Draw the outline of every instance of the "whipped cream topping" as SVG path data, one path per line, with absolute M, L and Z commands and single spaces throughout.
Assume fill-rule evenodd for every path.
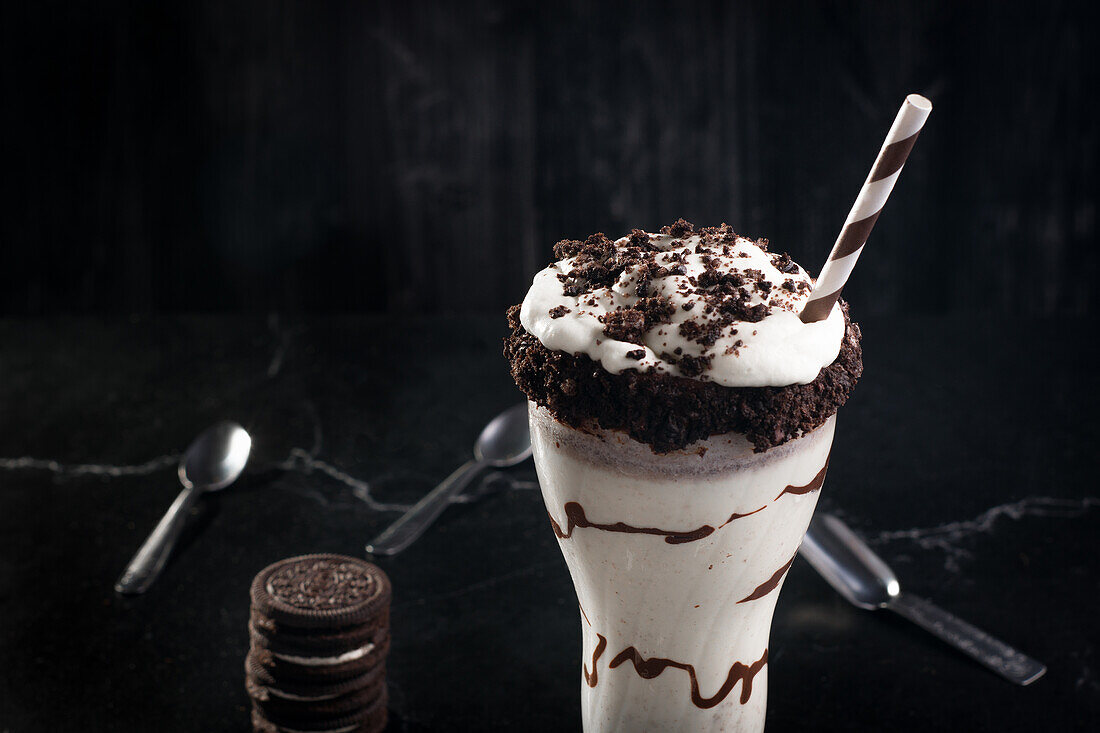
M 272 652 L 273 657 L 304 666 L 333 666 L 361 658 L 370 653 L 375 647 L 374 643 L 369 643 L 364 646 L 336 656 L 322 657 L 304 657 Z
M 613 241 L 595 234 L 585 242 L 560 242 L 554 250 L 561 259 L 536 274 L 520 310 L 521 325 L 548 349 L 586 355 L 614 375 L 632 369 L 712 381 L 728 387 L 775 387 L 809 383 L 838 356 L 845 330 L 844 316 L 837 304 L 826 319 L 807 325 L 798 316 L 813 289 L 813 279 L 786 255 L 768 253 L 766 240 L 754 241 L 737 235 L 726 225 L 696 232 L 682 220 L 654 235 L 636 230 L 629 236 Z

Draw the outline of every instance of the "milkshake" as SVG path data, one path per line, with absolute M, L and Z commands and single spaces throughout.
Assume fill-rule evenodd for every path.
M 682 220 L 658 233 L 635 232 L 615 241 L 600 235 L 556 245 L 557 261 L 536 275 L 524 303 L 508 313 L 512 332 L 505 349 L 518 385 L 528 394 L 535 461 L 549 517 L 577 590 L 582 636 L 582 718 L 585 731 L 760 731 L 765 720 L 769 630 L 776 599 L 812 515 L 827 469 L 837 413 L 861 373 L 859 332 L 842 303 L 818 323 L 803 323 L 798 317 L 814 283 L 787 255 L 770 253 L 766 241 L 740 237 L 727 226 L 698 230 Z

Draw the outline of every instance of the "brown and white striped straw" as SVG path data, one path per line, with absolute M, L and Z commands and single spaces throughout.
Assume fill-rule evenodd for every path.
M 803 322 L 808 323 L 824 320 L 830 313 L 848 279 L 878 217 L 899 176 L 909 154 L 932 108 L 931 102 L 921 95 L 909 94 L 903 103 L 869 174 L 818 277 L 813 291 L 800 316 Z

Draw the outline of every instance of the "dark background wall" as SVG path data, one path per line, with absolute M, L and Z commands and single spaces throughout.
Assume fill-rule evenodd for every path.
M 593 3 L 195 0 L 174 5 L 144 2 L 46 2 L 5 4 L 1 19 L 5 187 L 0 228 L 4 250 L 0 314 L 242 310 L 381 311 L 498 310 L 519 299 L 556 239 L 656 227 L 683 216 L 704 225 L 729 221 L 742 233 L 765 237 L 817 272 L 902 99 L 911 90 L 930 96 L 936 107 L 847 291 L 855 307 L 869 313 L 977 311 L 1096 312 L 1097 23 L 1093 3 L 1041 2 Z

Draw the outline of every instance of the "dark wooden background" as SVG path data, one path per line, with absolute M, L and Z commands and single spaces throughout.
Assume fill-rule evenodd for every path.
M 1090 313 L 1096 311 L 1097 30 L 1092 2 L 769 2 L 655 3 L 194 0 L 176 4 L 139 2 L 46 2 L 5 4 L 0 21 L 5 130 L 0 314 L 191 311 L 495 311 L 519 299 L 556 239 L 660 226 L 682 215 L 704 225 L 728 221 L 745 234 L 768 237 L 816 273 L 906 92 L 931 96 L 936 108 L 846 294 L 863 313 L 929 312 Z

